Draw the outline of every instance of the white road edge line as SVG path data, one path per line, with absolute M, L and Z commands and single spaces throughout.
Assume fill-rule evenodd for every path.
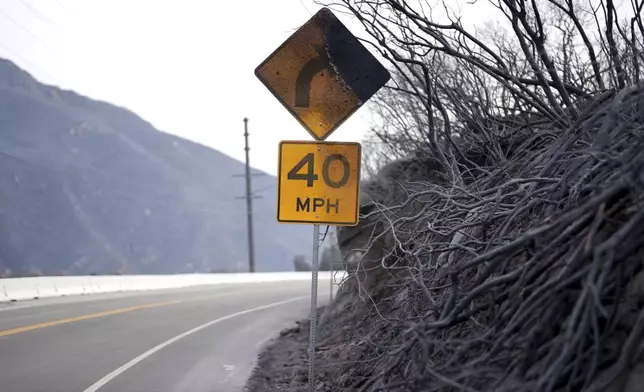
M 0 307 L 0 312 L 7 311 L 22 309 L 34 307 L 37 305 L 19 305 L 15 306 L 7 305 L 9 306 Z
M 311 297 L 307 295 L 301 296 L 287 300 L 273 303 L 249 309 L 228 315 L 208 322 L 178 335 L 154 347 L 135 358 L 108 374 L 86 389 L 82 392 L 95 392 L 120 375 L 140 362 L 166 347 L 186 337 L 202 330 L 223 321 L 239 316 L 257 311 L 274 307 L 300 300 Z

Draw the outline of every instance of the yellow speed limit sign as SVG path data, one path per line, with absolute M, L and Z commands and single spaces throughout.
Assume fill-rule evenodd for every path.
M 305 223 L 350 226 L 357 225 L 359 213 L 359 195 L 361 148 L 360 143 L 330 142 L 282 141 L 279 146 L 277 217 L 278 222 L 287 223 Z

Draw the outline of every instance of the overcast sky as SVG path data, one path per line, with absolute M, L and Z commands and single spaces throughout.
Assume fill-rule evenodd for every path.
M 243 118 L 248 116 L 251 136 L 251 165 L 274 174 L 277 168 L 277 148 L 280 140 L 312 140 L 310 136 L 254 76 L 254 69 L 298 27 L 321 7 L 308 0 L 250 0 L 242 1 L 196 0 L 1 0 L 0 5 L 0 56 L 11 60 L 43 82 L 74 90 L 81 94 L 107 101 L 132 110 L 163 131 L 193 140 L 243 160 Z M 329 140 L 360 141 L 368 125 L 369 113 L 363 108 L 341 127 Z M 359 23 L 342 15 L 337 15 L 357 36 L 365 36 Z
M 276 173 L 279 140 L 311 140 L 310 136 L 254 76 L 254 68 L 321 7 L 308 0 L 0 0 L 0 56 L 10 59 L 42 81 L 125 107 L 137 113 L 163 131 L 193 140 L 243 160 L 243 118 L 248 116 L 251 136 L 251 165 L 271 173 Z M 360 141 L 368 128 L 371 116 L 364 106 L 331 136 L 328 140 Z M 490 11 L 489 2 L 454 1 L 448 4 L 459 9 L 466 24 L 480 25 L 499 13 Z M 357 20 L 335 13 L 356 36 L 365 37 L 364 29 Z

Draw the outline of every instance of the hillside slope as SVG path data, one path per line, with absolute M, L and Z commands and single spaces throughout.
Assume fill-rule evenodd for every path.
M 316 391 L 410 392 L 427 391 L 564 392 L 640 392 L 644 375 L 644 195 L 644 81 L 625 88 L 600 94 L 579 114 L 580 120 L 567 129 L 554 124 L 515 130 L 516 138 L 525 140 L 513 154 L 489 163 L 485 171 L 471 167 L 474 176 L 461 187 L 434 182 L 435 172 L 420 169 L 434 156 L 422 156 L 406 160 L 394 161 L 362 186 L 361 222 L 355 227 L 339 229 L 337 238 L 349 272 L 333 301 L 319 311 L 316 346 Z M 246 391 L 306 391 L 310 322 L 303 320 L 285 331 L 261 353 Z M 487 144 L 475 146 L 487 155 Z
M 149 273 L 202 272 L 212 270 L 247 268 L 245 200 L 234 199 L 244 193 L 244 180 L 232 175 L 245 173 L 242 163 L 212 149 L 159 131 L 133 113 L 121 108 L 40 83 L 10 62 L 0 58 L 0 276 L 16 276 L 28 274 Z M 274 216 L 275 200 L 274 190 L 268 189 L 255 202 L 256 263 L 258 271 L 293 270 L 291 260 L 296 253 L 307 253 L 310 234 L 306 227 L 276 224 Z M 276 178 L 266 175 L 254 179 L 255 189 L 271 188 Z

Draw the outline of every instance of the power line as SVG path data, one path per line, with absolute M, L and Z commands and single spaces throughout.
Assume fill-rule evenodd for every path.
M 59 79 L 27 59 L 14 50 L 13 50 L 4 43 L 0 42 L 0 46 L 4 48 L 8 52 L 33 68 L 39 71 L 58 85 L 63 85 Z M 27 33 L 40 42 L 48 51 L 53 52 L 51 47 L 41 38 L 31 30 L 8 14 L 4 10 L 0 10 L 0 15 Z M 32 6 L 24 0 L 19 1 L 33 14 L 45 23 L 48 23 L 46 19 Z M 50 23 L 55 24 L 52 20 Z
M 259 193 L 269 189 L 275 188 L 275 186 L 277 185 L 273 184 L 272 185 L 264 187 L 254 191 L 253 193 Z
M 55 1 L 61 9 L 69 11 L 69 9 L 65 6 L 58 0 L 55 0 Z
M 0 42 L 0 46 L 4 48 L 4 49 L 32 67 L 38 70 L 43 74 L 54 81 L 54 82 L 60 86 L 62 84 L 60 80 L 52 75 L 48 72 L 26 59 L 15 51 L 10 48 L 3 43 Z
M 54 21 L 48 18 L 43 17 L 41 13 L 33 6 L 25 0 L 19 0 L 23 6 L 29 10 L 29 11 L 44 23 L 48 24 L 53 27 L 59 30 L 59 32 L 76 45 L 78 45 L 78 41 L 59 25 Z
M 49 49 L 49 46 L 38 36 L 29 29 L 5 13 L 4 11 L 0 10 L 0 15 L 4 16 L 5 18 L 29 34 L 41 43 L 45 48 Z
M 110 191 L 105 194 L 107 196 L 118 197 L 132 201 L 146 202 L 152 207 L 157 201 L 139 195 L 136 191 L 137 186 L 143 188 L 145 187 L 131 181 L 124 181 L 122 176 L 114 176 L 106 174 L 104 171 L 96 171 L 93 173 L 85 173 L 94 178 L 99 178 L 105 181 L 110 181 L 111 184 L 118 184 L 123 188 L 110 187 Z M 75 168 L 63 168 L 53 165 L 43 166 L 4 151 L 0 151 L 0 158 L 5 158 L 19 162 L 25 165 L 61 176 L 73 176 L 81 173 L 72 170 Z M 191 202 L 186 210 L 203 214 L 210 214 L 216 216 L 221 214 L 223 209 L 204 208 L 197 204 Z M 176 194 L 161 193 L 157 195 L 162 199 L 169 198 L 173 200 L 182 200 Z M 74 177 L 78 179 L 83 177 Z M 118 190 L 120 189 L 128 189 L 126 190 Z
M 24 164 L 38 168 L 47 171 L 53 172 L 55 171 L 51 169 L 43 166 L 38 165 L 8 153 L 0 151 L 0 156 L 13 160 L 20 162 Z
M 304 3 L 303 0 L 299 0 L 300 3 L 309 14 L 310 16 L 314 16 L 313 15 L 312 13 Z
M 45 23 L 52 25 L 55 25 L 51 20 L 43 17 L 38 10 L 25 0 L 19 0 L 21 4 L 42 21 Z

